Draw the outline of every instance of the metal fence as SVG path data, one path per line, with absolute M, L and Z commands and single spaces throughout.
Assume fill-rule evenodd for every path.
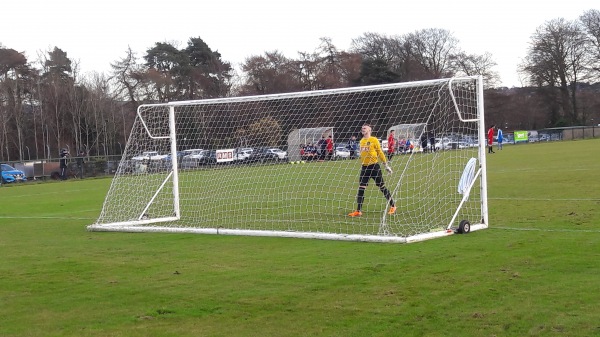
M 106 176 L 110 176 L 114 175 L 121 159 L 121 155 L 114 155 L 110 156 L 98 156 L 68 157 L 67 179 Z M 563 141 L 594 138 L 600 138 L 600 126 L 577 126 L 573 127 L 551 128 L 536 130 L 528 130 L 528 142 L 559 141 Z M 5 162 L 19 170 L 23 171 L 28 180 L 33 180 L 60 179 L 60 158 L 47 159 L 13 162 Z M 504 132 L 505 139 L 504 143 L 515 143 L 514 137 L 512 132 Z M 78 165 L 78 159 L 82 159 L 81 165 Z
M 521 130 L 523 131 L 527 131 L 528 135 L 527 142 L 532 143 L 532 142 L 555 141 L 571 140 L 595 138 L 600 138 L 600 126 L 575 126 L 573 127 L 550 128 L 535 130 Z M 513 132 L 504 132 L 504 143 L 515 143 Z
M 67 160 L 67 172 L 66 170 L 67 179 L 72 178 L 81 178 L 103 176 L 114 175 L 121 159 L 119 154 L 114 156 L 99 156 L 69 157 Z M 19 170 L 23 171 L 28 180 L 43 180 L 50 179 L 57 180 L 61 178 L 60 173 L 60 158 L 45 159 L 15 162 L 5 162 Z M 81 165 L 78 163 L 81 158 Z
M 600 137 L 600 126 L 589 126 L 587 127 L 583 126 L 578 127 L 574 127 L 554 128 L 542 130 L 540 132 L 547 130 L 551 132 L 559 132 L 562 136 L 561 140 L 587 139 L 585 138 L 596 138 Z

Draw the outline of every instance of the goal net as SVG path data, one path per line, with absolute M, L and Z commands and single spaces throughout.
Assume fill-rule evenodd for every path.
M 152 104 L 140 106 L 128 141 L 98 218 L 88 229 L 93 231 L 166 232 L 292 237 L 384 242 L 412 242 L 486 228 L 488 224 L 482 77 L 457 78 L 294 93 Z M 361 163 L 359 146 L 361 125 L 369 122 L 387 157 L 394 174 L 383 174 L 385 184 L 397 206 L 396 214 L 388 215 L 389 203 L 372 179 L 365 192 L 361 217 L 348 217 L 356 209 Z M 395 132 L 394 147 L 387 143 L 391 129 Z

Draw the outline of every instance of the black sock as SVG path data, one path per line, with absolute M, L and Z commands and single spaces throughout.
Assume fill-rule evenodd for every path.
M 357 196 L 357 210 L 360 211 L 361 211 L 363 202 L 364 202 L 364 197 L 365 189 L 361 188 L 359 188 Z
M 392 198 L 391 194 L 388 189 L 384 186 L 382 187 L 380 187 L 380 189 L 388 201 L 390 206 L 393 207 L 395 206 L 395 203 L 393 199 Z

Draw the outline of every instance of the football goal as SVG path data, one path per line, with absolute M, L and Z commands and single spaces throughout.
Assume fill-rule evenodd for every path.
M 475 76 L 434 80 L 304 92 L 141 105 L 115 175 L 108 191 L 99 218 L 87 228 L 93 231 L 161 232 L 287 237 L 383 242 L 414 242 L 487 228 L 488 224 L 483 91 L 482 77 Z M 388 202 L 372 179 L 364 194 L 362 217 L 348 217 L 356 208 L 361 162 L 358 145 L 361 127 L 366 123 L 372 126 L 373 136 L 378 137 L 393 170 L 392 174 L 384 173 L 385 184 L 395 201 L 397 212 L 388 215 Z M 394 146 L 387 146 L 391 130 L 395 130 Z

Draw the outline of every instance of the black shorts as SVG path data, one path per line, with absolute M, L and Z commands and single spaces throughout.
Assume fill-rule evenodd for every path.
M 382 186 L 384 182 L 383 177 L 380 166 L 378 163 L 366 166 L 362 166 L 360 174 L 359 182 L 361 186 L 367 186 L 370 179 L 374 180 L 377 186 Z

